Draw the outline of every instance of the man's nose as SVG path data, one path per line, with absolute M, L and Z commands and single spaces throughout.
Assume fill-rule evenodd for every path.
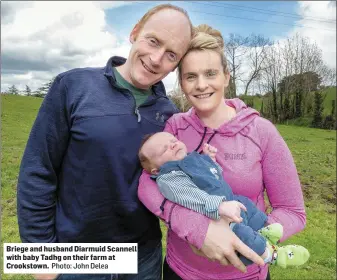
M 162 60 L 163 56 L 165 52 L 161 47 L 160 49 L 154 50 L 152 54 L 150 56 L 150 60 L 153 66 L 158 66 L 156 67 L 160 66 L 160 64 Z

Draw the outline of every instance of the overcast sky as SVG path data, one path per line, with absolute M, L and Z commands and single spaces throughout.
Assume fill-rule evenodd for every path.
M 159 2 L 136 2 L 98 1 L 93 2 L 85 1 L 68 2 L 45 1 L 15 2 L 1 1 L 1 92 L 5 91 L 13 84 L 22 91 L 27 84 L 33 91 L 59 73 L 73 68 L 90 66 L 99 67 L 104 66 L 109 58 L 114 55 L 127 56 L 130 49 L 130 44 L 128 38 L 130 31 L 144 13 Z M 203 2 L 185 1 L 183 2 L 170 2 L 186 9 L 195 25 L 205 23 L 220 30 L 225 38 L 231 33 L 235 33 L 245 36 L 253 33 L 263 35 L 273 40 L 281 40 L 298 32 L 317 44 L 322 49 L 324 62 L 331 67 L 336 67 L 336 1 L 294 2 L 290 1 L 230 2 Z M 168 92 L 173 87 L 176 79 L 175 73 L 171 73 L 164 80 Z

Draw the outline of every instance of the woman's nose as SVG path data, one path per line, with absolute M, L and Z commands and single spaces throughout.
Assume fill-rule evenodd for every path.
M 199 78 L 197 82 L 197 86 L 196 86 L 199 91 L 204 91 L 208 86 L 207 81 L 204 80 L 206 79 L 200 78 Z

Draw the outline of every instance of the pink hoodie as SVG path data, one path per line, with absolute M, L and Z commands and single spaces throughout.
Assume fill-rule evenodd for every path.
M 263 192 L 265 189 L 273 210 L 268 216 L 268 223 L 280 222 L 284 228 L 284 233 L 281 242 L 304 228 L 306 220 L 303 197 L 297 171 L 291 154 L 286 144 L 273 124 L 260 116 L 258 112 L 248 107 L 239 99 L 226 99 L 226 104 L 236 109 L 237 115 L 231 120 L 215 130 L 207 128 L 203 142 L 207 142 L 213 134 L 210 144 L 218 149 L 216 160 L 222 166 L 224 178 L 232 188 L 234 193 L 246 196 L 255 202 L 258 208 L 265 211 Z M 167 261 L 171 268 L 183 279 L 266 279 L 267 265 L 260 267 L 254 264 L 247 267 L 247 273 L 243 274 L 232 266 L 222 266 L 217 262 L 212 262 L 205 258 L 195 255 L 189 247 L 188 242 L 200 249 L 204 241 L 210 220 L 205 216 L 168 201 L 162 206 L 164 198 L 159 191 L 154 181 L 150 178 L 148 173 L 144 171 L 140 179 L 138 193 L 139 198 L 149 210 L 166 222 L 169 227 L 167 239 Z M 170 132 L 186 144 L 189 152 L 195 150 L 203 138 L 205 127 L 202 122 L 197 116 L 193 108 L 186 113 L 180 113 L 171 117 L 166 124 L 165 131 Z

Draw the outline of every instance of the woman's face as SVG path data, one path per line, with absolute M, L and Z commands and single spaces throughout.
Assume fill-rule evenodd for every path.
M 181 86 L 188 100 L 198 113 L 206 114 L 214 112 L 222 102 L 224 97 L 224 89 L 228 86 L 229 80 L 229 74 L 225 74 L 223 68 L 220 55 L 214 51 L 210 50 L 205 50 L 201 51 L 191 51 L 183 59 L 181 67 Z

